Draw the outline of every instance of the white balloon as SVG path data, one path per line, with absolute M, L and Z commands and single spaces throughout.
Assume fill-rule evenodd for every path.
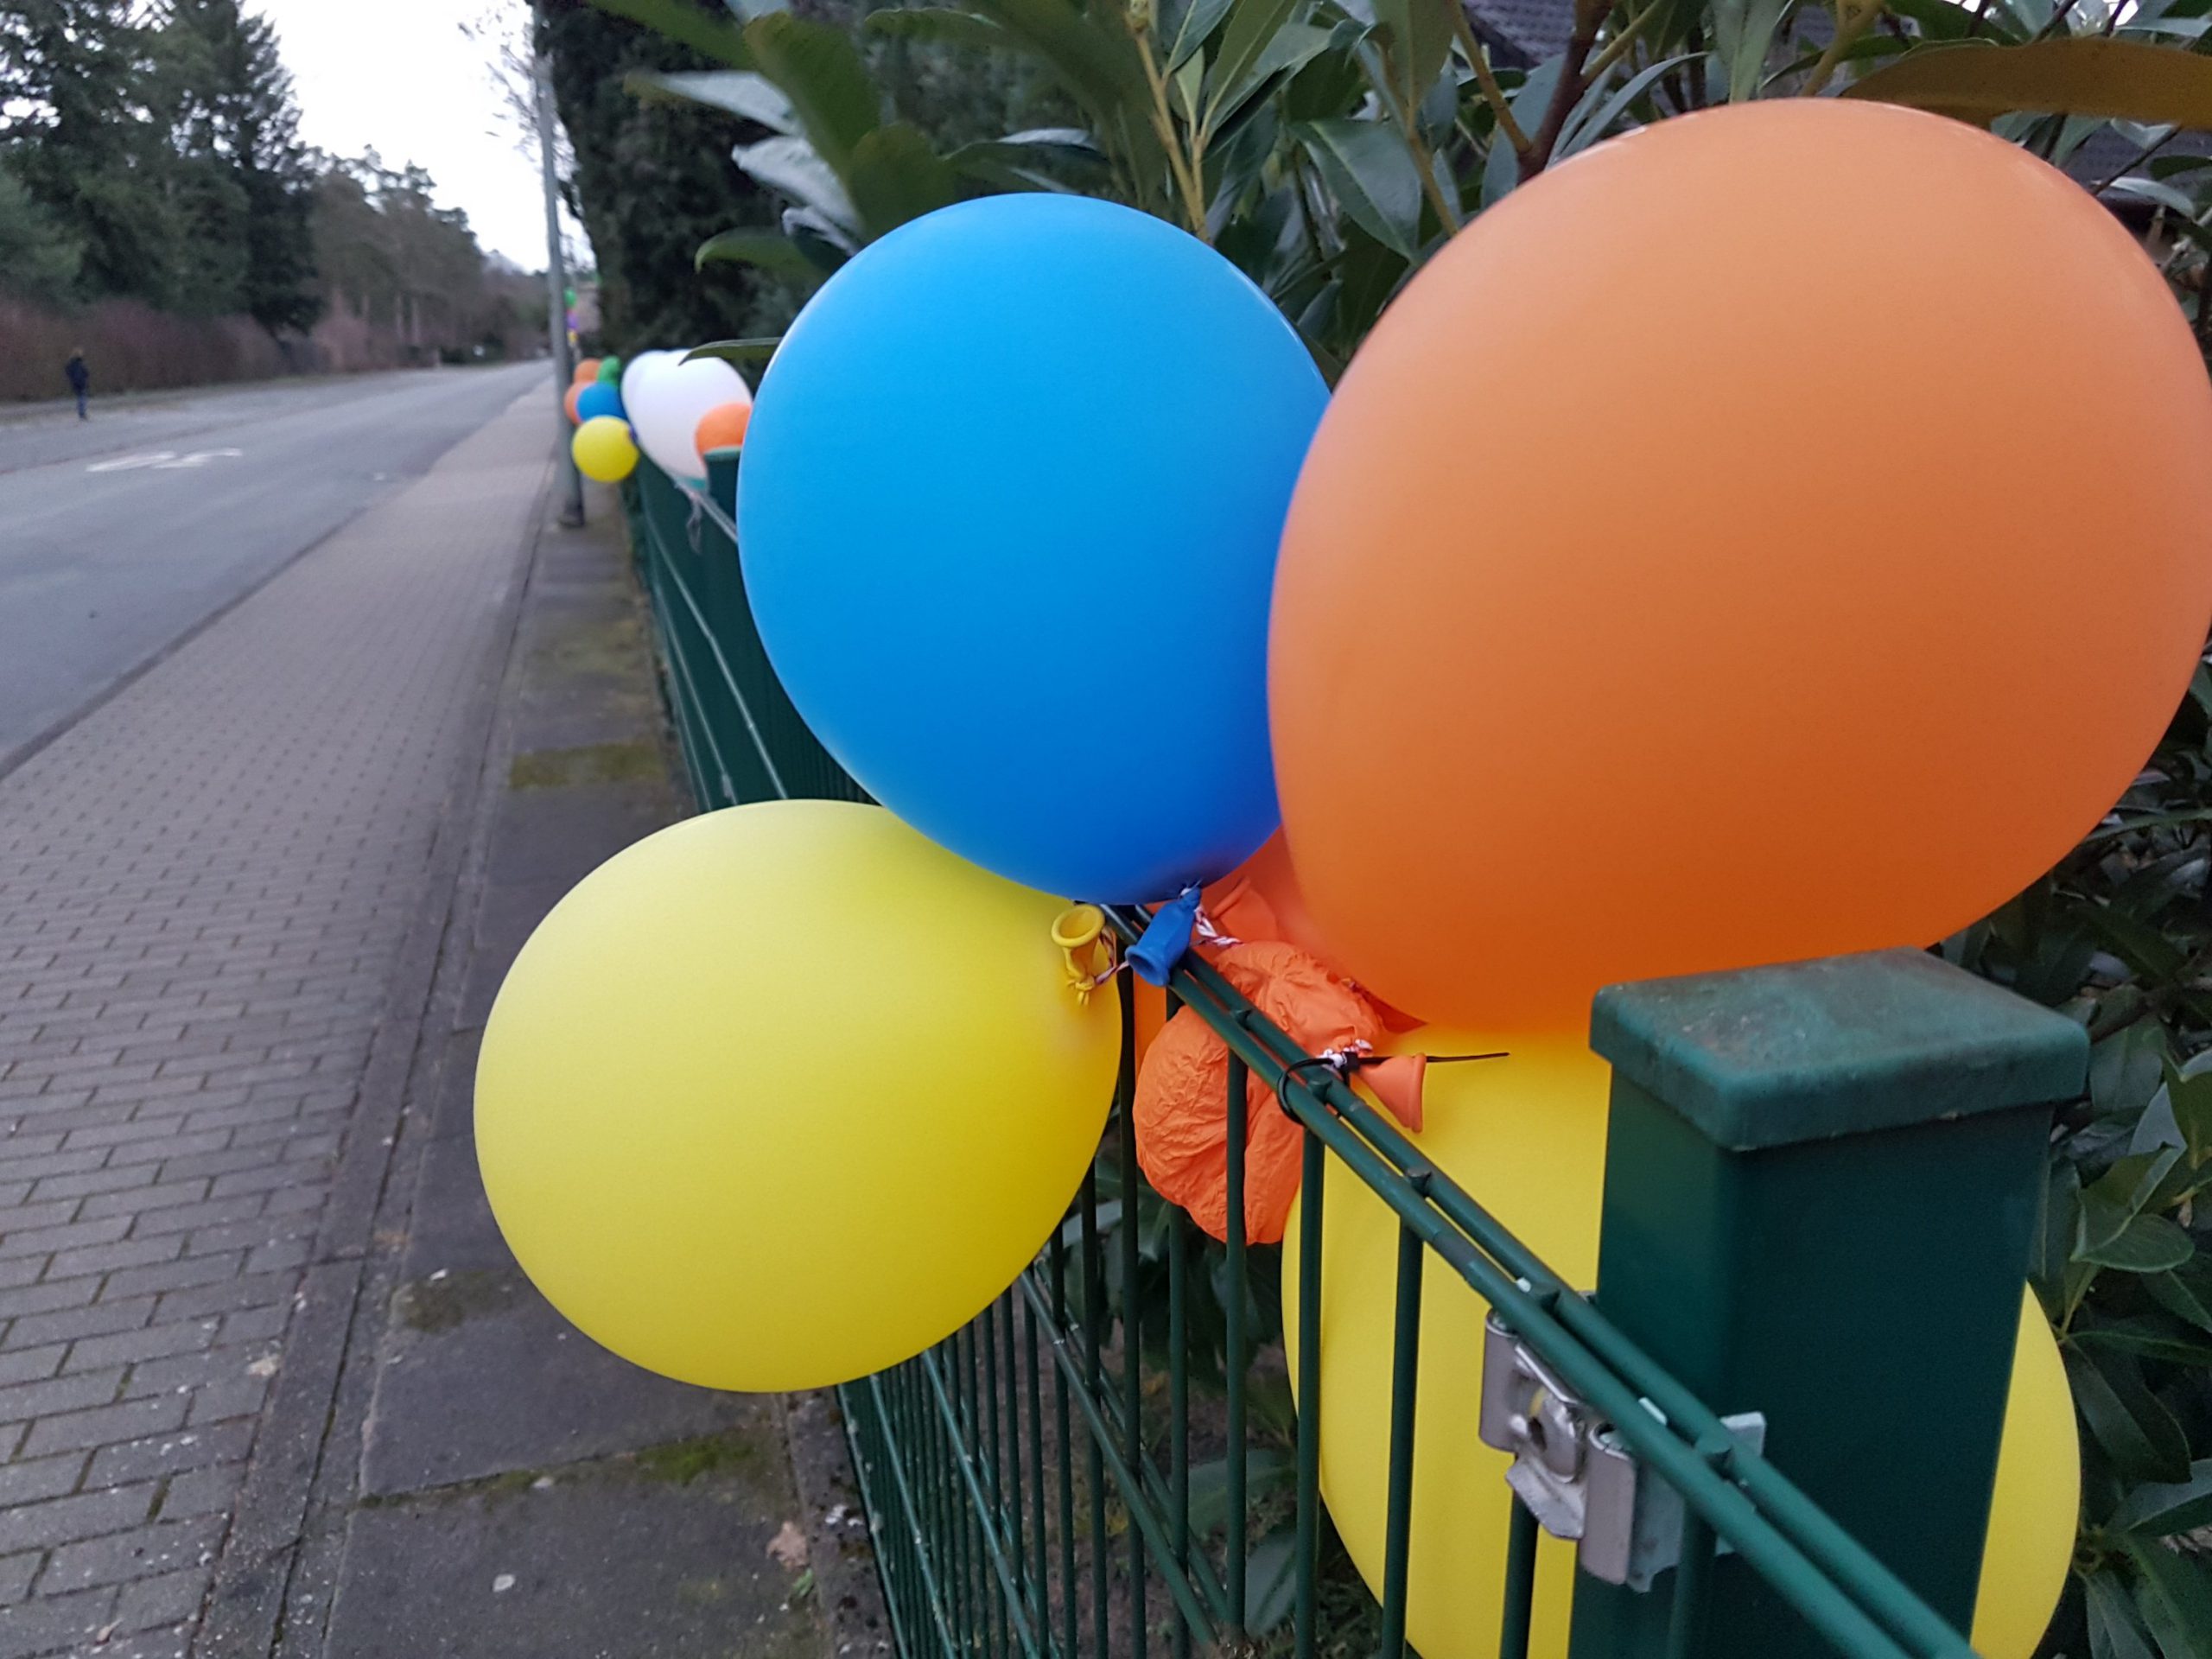
M 710 410 L 731 403 L 751 404 L 751 392 L 732 365 L 718 358 L 685 361 L 671 353 L 641 378 L 634 399 L 626 395 L 626 408 L 640 446 L 660 467 L 675 478 L 699 484 L 708 470 L 694 438 L 698 423 Z
M 636 389 L 642 382 L 648 370 L 663 360 L 671 359 L 673 354 L 664 350 L 648 349 L 634 354 L 622 367 L 618 385 L 626 417 L 629 417 Z

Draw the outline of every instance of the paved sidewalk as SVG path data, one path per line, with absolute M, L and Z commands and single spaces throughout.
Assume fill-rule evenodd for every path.
M 475 1052 L 492 999 L 515 952 L 552 904 L 601 861 L 687 811 L 656 688 L 646 618 L 612 497 L 594 490 L 588 529 L 543 536 L 531 569 L 493 741 L 480 820 L 437 977 L 331 1425 L 276 1659 L 824 1659 L 836 1638 L 848 1659 L 880 1655 L 882 1625 L 866 1622 L 874 1583 L 855 1492 L 838 1483 L 839 1434 L 805 1404 L 695 1389 L 638 1370 L 582 1337 L 528 1285 L 496 1230 L 479 1179 L 471 1128 Z
M 461 443 L 422 481 L 356 519 L 0 781 L 0 1654 L 184 1655 L 221 1560 L 242 1606 L 271 1608 L 314 1471 L 458 855 L 525 547 L 547 474 L 547 418 L 534 396 Z M 310 1406 L 316 1434 L 256 1445 L 271 1390 Z

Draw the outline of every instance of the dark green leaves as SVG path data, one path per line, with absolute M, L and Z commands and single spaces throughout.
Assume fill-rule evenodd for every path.
M 2165 1659 L 2212 1659 L 2212 1569 L 2194 1555 L 2185 1554 L 2154 1541 L 2131 1542 L 2128 1554 L 2138 1573 L 2136 1605 Z
M 2098 1573 L 2089 1577 L 2085 1586 L 2088 1629 L 2092 1659 L 2157 1659 L 2126 1580 L 2115 1573 Z
M 785 94 L 806 138 L 831 171 L 842 175 L 852 164 L 857 146 L 881 121 L 881 99 L 849 35 L 841 29 L 783 12 L 761 16 L 746 26 L 745 39 L 760 71 Z
M 1726 77 L 1727 101 L 1740 102 L 1755 96 L 1763 79 L 1766 59 L 1786 6 L 1786 0 L 1716 0 L 1712 8 L 1716 56 Z
M 1232 0 L 1172 0 L 1160 10 L 1159 33 L 1162 45 L 1163 67 L 1171 74 L 1198 52 L 1227 13 Z
M 2168 1149 L 2123 1157 L 2083 1192 L 2075 1254 L 2079 1260 L 2138 1274 L 2158 1274 L 2181 1265 L 2195 1253 L 2190 1236 L 2175 1222 L 2146 1209 L 2182 1155 L 2180 1147 Z
M 1448 55 L 1455 29 L 1452 12 L 1459 0 L 1375 0 L 1375 21 L 1392 95 L 1402 108 L 1409 110 L 1418 105 L 1441 71 Z
M 869 13 L 862 25 L 866 32 L 887 37 L 928 41 L 940 44 L 987 50 L 1012 50 L 1016 43 L 1014 37 L 995 22 L 968 11 L 948 8 L 906 8 L 892 7 Z
M 1397 130 L 1376 123 L 1345 118 L 1305 124 L 1294 130 L 1345 215 L 1385 246 L 1409 261 L 1417 255 L 1421 181 L 1412 156 Z
M 753 67 L 745 37 L 736 25 L 703 14 L 683 0 L 588 0 L 596 9 L 643 25 L 708 57 L 739 70 Z
M 798 119 L 790 99 L 766 76 L 751 71 L 664 72 L 635 72 L 624 80 L 625 90 L 644 98 L 661 96 L 707 105 L 785 134 L 798 131 Z
M 2204 1331 L 2212 1332 L 2212 1263 L 2199 1256 L 2173 1271 L 2146 1279 L 2144 1285 L 2152 1299 L 2171 1313 Z
M 2109 1523 L 2113 1529 L 2148 1536 L 2164 1536 L 2190 1531 L 2212 1524 L 2212 1459 L 2203 1459 L 2192 1464 L 2189 1480 L 2181 1482 L 2145 1484 L 2134 1489 L 2124 1500 Z
M 2078 1409 L 2097 1442 L 2122 1477 L 2140 1480 L 2172 1481 L 2187 1478 L 2190 1467 L 2186 1439 L 2173 1415 L 2150 1393 L 2132 1357 L 2113 1353 L 2094 1356 L 2071 1347 L 2065 1351 L 2066 1366 Z
M 857 232 L 861 228 L 856 209 L 843 182 L 817 150 L 802 137 L 779 137 L 739 147 L 732 154 L 739 167 L 752 178 L 820 214 L 826 221 L 848 232 Z
M 684 360 L 712 358 L 728 361 L 734 365 L 748 365 L 766 360 L 783 342 L 780 336 L 716 341 L 694 348 L 686 353 Z
M 1285 1529 L 1270 1535 L 1253 1548 L 1244 1566 L 1245 1578 L 1246 1631 L 1252 1637 L 1263 1637 L 1289 1618 L 1296 1596 L 1296 1533 Z
M 1217 121 L 1222 113 L 1236 107 L 1263 76 L 1262 60 L 1297 8 L 1298 0 L 1233 0 L 1211 73 L 1208 99 L 1209 122 Z
M 794 243 L 782 234 L 766 230 L 739 229 L 720 232 L 698 248 L 694 263 L 699 269 L 714 263 L 743 264 L 759 267 L 809 287 L 818 282 L 822 274 Z
M 925 137 L 912 126 L 899 122 L 867 133 L 857 143 L 848 174 L 849 190 L 868 236 L 880 237 L 917 217 L 948 205 L 959 198 L 958 177 L 954 169 L 933 151 Z

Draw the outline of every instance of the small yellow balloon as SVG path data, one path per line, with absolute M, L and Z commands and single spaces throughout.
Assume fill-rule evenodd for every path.
M 1413 1138 L 1427 1155 L 1571 1284 L 1596 1282 L 1611 1069 L 1574 1037 L 1450 1033 L 1427 1027 L 1397 1042 L 1398 1052 L 1508 1052 L 1508 1059 L 1431 1067 L 1427 1075 L 1425 1132 Z M 1471 1389 L 1481 1371 L 1484 1303 L 1462 1280 L 1433 1268 L 1423 1276 L 1407 1632 L 1424 1659 L 1488 1659 L 1498 1651 L 1509 1505 L 1504 1474 L 1510 1459 L 1478 1440 Z M 1332 1155 L 1324 1201 L 1319 1477 L 1331 1517 L 1361 1574 L 1379 1592 L 1383 1563 L 1397 1224 L 1394 1214 Z M 2079 1498 L 2079 1444 L 2065 1374 L 2049 1325 L 2031 1295 L 2024 1301 L 1972 1641 L 1986 1659 L 2028 1659 L 2062 1594 L 2073 1548 Z M 1575 1572 L 1573 1546 L 1548 1536 L 1540 1539 L 1530 1653 L 1539 1659 L 1565 1659 Z M 1283 1248 L 1283 1306 L 1293 1378 L 1296 1377 L 1299 1218 L 1294 1208 Z
M 1058 1224 L 1098 1145 L 1116 1075 L 1119 1018 L 1112 999 L 1071 996 L 1050 929 L 1063 904 L 961 861 L 876 806 L 792 800 L 718 810 L 658 832 L 602 865 L 554 907 L 517 957 L 489 1017 L 478 1068 L 475 1122 L 479 1163 L 500 1230 L 537 1287 L 588 1336 L 641 1366 L 695 1384 L 760 1392 L 813 1388 L 852 1379 L 912 1357 L 968 1322 L 1007 1287 Z
M 627 422 L 616 416 L 599 416 L 581 423 L 571 438 L 571 454 L 580 472 L 598 481 L 613 483 L 627 477 L 636 466 L 639 454 Z

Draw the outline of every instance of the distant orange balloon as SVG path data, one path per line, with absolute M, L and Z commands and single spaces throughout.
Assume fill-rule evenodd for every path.
M 1353 359 L 1317 433 L 1290 512 L 1274 593 L 1270 675 L 1274 744 L 1287 832 L 1306 902 L 1345 972 L 1421 1016 L 1488 1027 L 1579 1028 L 1604 982 L 1936 940 L 1990 912 L 2056 861 L 2113 806 L 2183 696 L 2212 617 L 2212 393 L 2187 326 L 2152 262 L 2094 200 L 2048 164 L 1962 123 L 1870 102 L 1781 99 L 1668 120 L 1573 158 L 1487 212 L 1413 280 Z
M 575 365 L 573 378 L 575 383 L 588 385 L 596 381 L 602 359 L 596 358 L 588 358 L 582 360 Z
M 580 380 L 571 385 L 563 396 L 563 402 L 566 414 L 572 424 L 577 423 L 580 418 L 577 404 L 582 392 L 592 383 Z
M 751 402 L 733 402 L 715 406 L 700 419 L 695 430 L 695 443 L 702 457 L 716 448 L 741 448 L 752 411 Z

